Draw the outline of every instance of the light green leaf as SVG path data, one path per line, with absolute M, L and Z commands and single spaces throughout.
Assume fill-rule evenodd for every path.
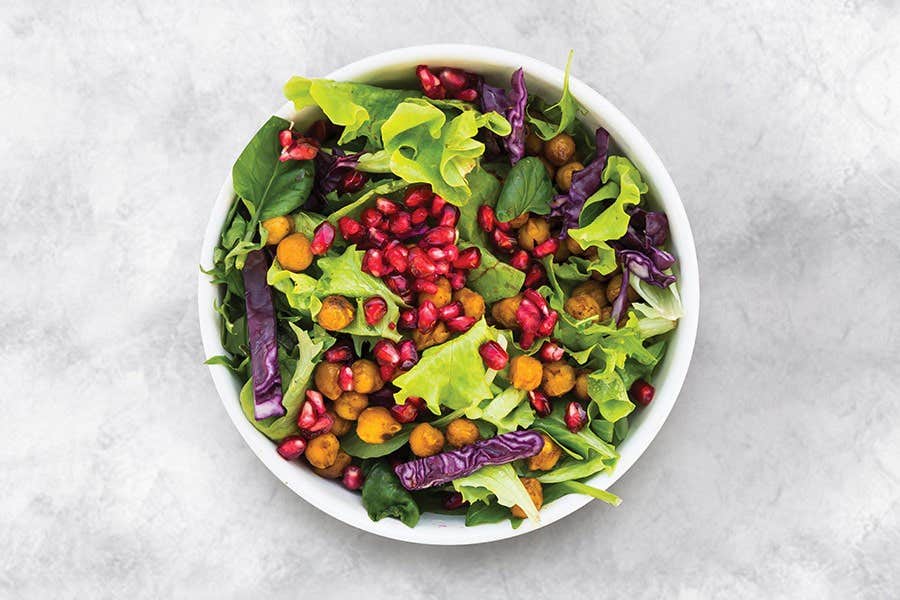
M 544 498 L 544 503 L 548 504 L 560 498 L 569 494 L 580 494 L 587 495 L 605 502 L 613 506 L 617 506 L 621 504 L 621 499 L 610 492 L 589 486 L 583 483 L 575 481 L 566 481 L 545 486 L 543 490 Z
M 317 266 L 322 270 L 322 275 L 318 281 L 315 294 L 321 298 L 330 295 L 340 295 L 351 298 L 367 298 L 378 295 L 396 304 L 403 305 L 403 301 L 390 290 L 381 278 L 377 278 L 362 271 L 362 259 L 365 252 L 358 250 L 354 246 L 350 246 L 339 256 L 327 256 L 317 259 Z
M 309 315 L 311 314 L 311 302 L 315 299 L 314 294 L 318 281 L 314 278 L 302 273 L 296 273 L 283 269 L 276 257 L 272 263 L 267 273 L 267 283 L 285 295 L 289 305 L 300 312 Z
M 503 506 L 512 507 L 518 505 L 529 518 L 537 523 L 540 519 L 538 511 L 526 489 L 510 463 L 505 465 L 483 467 L 471 475 L 457 479 L 452 482 L 454 488 L 462 494 L 464 500 L 471 502 L 484 501 L 492 494 L 497 497 L 497 502 Z
M 470 407 L 466 412 L 466 416 L 472 419 L 481 419 L 493 425 L 499 434 L 515 431 L 520 428 L 527 428 L 534 422 L 535 414 L 526 400 L 527 392 L 509 387 L 491 400 L 479 406 Z
M 592 454 L 584 460 L 575 460 L 570 458 L 563 461 L 550 471 L 538 474 L 536 478 L 543 484 L 557 483 L 563 481 L 576 480 L 590 477 L 599 472 L 612 472 L 618 459 L 607 457 L 597 454 Z
M 548 140 L 563 132 L 572 132 L 577 114 L 584 111 L 569 90 L 569 76 L 573 54 L 570 50 L 564 74 L 563 90 L 560 99 L 557 103 L 542 110 L 543 118 L 533 115 L 531 108 L 527 111 L 526 118 L 541 139 Z

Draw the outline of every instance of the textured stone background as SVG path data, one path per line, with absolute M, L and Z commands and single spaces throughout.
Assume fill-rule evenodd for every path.
M 0 359 L 0 597 L 279 597 L 454 598 L 539 596 L 885 598 L 900 593 L 900 408 L 898 386 L 900 283 L 900 7 L 897 2 L 655 2 L 484 2 L 424 10 L 421 2 L 207 3 L 176 9 L 154 2 L 4 2 L 0 11 L 0 182 L 0 279 L 2 283 Z M 483 43 L 515 50 L 561 66 L 570 47 L 577 49 L 575 72 L 629 114 L 668 165 L 694 225 L 702 276 L 703 308 L 696 354 L 679 403 L 655 443 L 614 490 L 626 500 L 617 510 L 595 503 L 539 533 L 489 546 L 441 549 L 395 543 L 353 530 L 308 506 L 270 475 L 245 446 L 223 412 L 202 360 L 195 304 L 196 264 L 208 209 L 236 153 L 280 100 L 280 84 L 292 73 L 319 75 L 365 55 L 394 47 L 436 41 Z

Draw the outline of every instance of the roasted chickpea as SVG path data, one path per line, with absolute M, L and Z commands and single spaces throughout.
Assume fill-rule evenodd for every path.
M 522 294 L 507 298 L 494 303 L 491 308 L 491 315 L 496 322 L 508 329 L 517 328 L 516 313 L 522 300 Z
M 552 397 L 558 397 L 572 390 L 575 385 L 575 372 L 573 367 L 563 361 L 556 361 L 543 364 L 541 386 L 543 391 Z
M 580 255 L 583 251 L 580 245 L 576 240 L 572 238 L 567 236 L 565 239 L 565 244 L 564 244 L 569 251 L 572 255 Z
M 442 343 L 448 340 L 451 335 L 450 331 L 443 322 L 438 322 L 434 328 L 429 333 L 422 333 L 417 329 L 412 332 L 412 338 L 418 350 L 421 351 L 425 349 Z
M 331 331 L 337 331 L 346 327 L 352 322 L 355 316 L 355 309 L 348 299 L 338 295 L 332 295 L 326 297 L 322 302 L 322 307 L 317 316 L 318 323 L 325 329 Z
M 285 237 L 278 243 L 276 251 L 276 256 L 281 266 L 288 271 L 297 272 L 302 272 L 312 264 L 313 256 L 311 252 L 309 240 L 302 233 L 294 233 Z
M 442 431 L 427 423 L 420 423 L 411 431 L 409 441 L 410 449 L 416 456 L 423 457 L 431 456 L 440 452 L 443 448 L 445 440 Z
M 335 463 L 340 445 L 339 441 L 335 435 L 329 432 L 318 436 L 309 441 L 306 448 L 305 455 L 309 463 L 315 468 L 324 469 L 330 467 Z
M 544 143 L 542 139 L 532 131 L 529 130 L 524 140 L 526 156 L 536 156 L 541 154 Z
M 322 361 L 316 367 L 314 373 L 314 382 L 318 391 L 331 400 L 336 400 L 343 392 L 339 384 L 339 374 L 341 367 L 339 364 L 326 362 Z
M 567 246 L 563 243 L 558 245 L 557 249 L 554 254 L 554 261 L 558 263 L 564 262 L 569 258 L 571 254 Z
M 622 274 L 618 274 L 611 278 L 607 284 L 606 293 L 606 297 L 610 303 L 614 302 L 620 292 L 623 280 Z M 626 291 L 626 296 L 628 300 L 633 302 L 638 296 L 634 289 L 629 286 Z
M 550 163 L 557 167 L 561 166 L 571 161 L 575 153 L 576 147 L 574 140 L 571 136 L 565 133 L 561 133 L 545 142 L 543 150 L 544 155 Z
M 594 280 L 589 280 L 573 288 L 571 295 L 575 296 L 587 295 L 594 299 L 600 307 L 607 305 L 608 301 L 606 295 L 606 287 L 602 284 Z
M 585 294 L 586 295 L 573 296 L 567 299 L 564 306 L 565 311 L 577 320 L 581 320 L 596 316 L 600 313 L 600 307 L 594 298 Z
M 610 320 L 612 316 L 612 306 L 608 306 L 601 308 L 600 313 L 598 316 L 598 322 L 604 323 Z
M 524 249 L 529 251 L 533 250 L 535 246 L 549 239 L 550 235 L 550 227 L 547 219 L 539 217 L 529 219 L 518 231 L 518 241 L 520 246 Z
M 589 372 L 582 372 L 577 375 L 575 383 L 574 392 L 575 396 L 580 400 L 585 401 L 589 400 L 588 385 Z
M 438 287 L 437 291 L 431 294 L 423 292 L 420 293 L 418 297 L 419 304 L 429 300 L 433 302 L 438 309 L 449 304 L 451 300 L 452 290 L 451 284 L 447 278 L 441 277 L 435 282 Z
M 350 366 L 353 374 L 353 390 L 361 394 L 368 394 L 379 390 L 385 385 L 381 378 L 379 369 L 375 363 L 366 359 L 361 359 L 356 361 Z
M 401 425 L 392 416 L 390 412 L 386 407 L 367 407 L 359 416 L 356 427 L 356 432 L 359 438 L 366 443 L 375 444 L 384 443 L 400 431 Z
M 340 438 L 349 432 L 353 428 L 353 423 L 350 421 L 341 417 L 335 413 L 333 409 L 328 409 L 327 414 L 333 419 L 333 424 L 330 432 Z
M 530 391 L 536 389 L 541 384 L 542 374 L 542 365 L 537 359 L 525 355 L 521 355 L 513 358 L 510 362 L 510 372 L 509 370 L 510 381 L 514 387 L 521 390 Z
M 454 292 L 452 297 L 453 301 L 459 301 L 463 306 L 464 315 L 479 319 L 484 315 L 485 309 L 485 303 L 483 297 L 479 294 L 468 288 L 464 287 Z
M 519 478 L 528 492 L 536 508 L 539 509 L 542 507 L 543 501 L 542 485 L 537 479 L 531 478 Z M 520 506 L 514 505 L 511 510 L 513 516 L 520 518 L 526 518 L 527 516 Z
M 569 162 L 558 169 L 555 175 L 555 181 L 560 190 L 567 192 L 570 190 L 572 182 L 572 175 L 576 172 L 584 169 L 584 165 L 579 162 Z
M 264 220 L 261 224 L 267 233 L 266 245 L 271 246 L 279 244 L 284 238 L 293 232 L 294 226 L 293 219 L 287 216 L 281 216 Z
M 478 428 L 473 421 L 463 418 L 459 418 L 450 422 L 447 426 L 445 431 L 447 443 L 456 448 L 472 444 L 477 441 L 480 435 Z
M 323 468 L 315 468 L 313 469 L 316 474 L 322 477 L 330 479 L 336 479 L 342 476 L 343 470 L 352 462 L 352 457 L 342 450 L 338 450 L 335 460 L 329 467 Z
M 345 391 L 334 402 L 334 410 L 339 417 L 351 421 L 357 420 L 361 412 L 367 408 L 369 403 L 368 397 L 364 394 L 353 391 Z
M 549 178 L 552 180 L 555 179 L 556 167 L 547 160 L 544 156 L 540 156 L 539 158 L 544 166 Z
M 544 441 L 544 444 L 541 450 L 537 455 L 530 457 L 527 461 L 527 466 L 530 471 L 539 471 L 537 470 L 547 471 L 554 468 L 561 456 L 562 452 L 561 448 L 545 433 L 540 434 Z
M 512 219 L 508 223 L 511 228 L 517 229 L 523 226 L 527 222 L 530 217 L 530 213 L 526 212 Z

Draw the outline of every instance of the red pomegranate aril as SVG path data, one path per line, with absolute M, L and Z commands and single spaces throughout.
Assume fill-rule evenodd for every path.
M 363 304 L 364 317 L 367 324 L 373 326 L 382 320 L 387 313 L 388 306 L 385 300 L 379 296 L 374 296 L 367 299 Z
M 365 251 L 361 264 L 362 271 L 377 277 L 382 277 L 390 272 L 390 269 L 384 264 L 382 251 L 376 248 L 373 248 Z
M 408 207 L 414 209 L 425 205 L 434 195 L 430 186 L 431 185 L 424 185 L 411 186 L 405 191 L 403 202 Z
M 446 96 L 446 91 L 439 78 L 430 71 L 426 65 L 420 65 L 416 67 L 416 74 L 419 79 L 422 90 L 427 97 L 433 99 L 444 99 Z
M 399 208 L 396 203 L 385 197 L 380 196 L 375 199 L 375 208 L 383 214 L 389 216 L 398 212 Z
M 336 233 L 334 226 L 325 221 L 316 227 L 310 246 L 310 250 L 313 255 L 322 255 L 326 253 L 333 243 Z
M 441 211 L 438 220 L 440 226 L 456 227 L 461 213 L 457 207 L 450 205 L 445 205 Z
M 452 318 L 445 321 L 447 328 L 452 331 L 460 333 L 465 332 L 472 328 L 477 320 L 475 317 L 467 316 L 457 316 L 459 317 Z
M 400 311 L 398 318 L 398 328 L 401 329 L 411 330 L 417 328 L 418 318 L 417 311 L 414 309 L 406 309 Z
M 542 320 L 541 312 L 537 305 L 526 296 L 521 301 L 515 313 L 515 319 L 520 328 L 524 331 L 536 332 L 540 325 Z
M 305 451 L 307 444 L 306 440 L 299 436 L 295 435 L 284 438 L 278 445 L 276 449 L 279 455 L 286 460 L 294 460 L 300 457 Z
M 403 340 L 398 345 L 398 351 L 400 358 L 399 368 L 402 370 L 408 370 L 414 366 L 419 361 L 419 354 L 414 342 L 411 340 Z
M 316 417 L 320 417 L 326 413 L 326 409 L 323 396 L 320 392 L 312 390 L 308 390 L 305 392 L 306 402 L 312 406 Z
M 396 404 L 390 407 L 390 412 L 396 421 L 404 424 L 413 422 L 418 417 L 419 411 L 417 407 L 407 401 L 407 402 L 401 405 L 400 404 Z
M 552 237 L 544 242 L 534 247 L 533 254 L 535 257 L 539 258 L 553 254 L 559 249 L 559 239 Z
M 466 286 L 466 273 L 461 270 L 453 270 L 446 276 L 450 283 L 452 290 L 457 291 L 461 289 Z
M 431 247 L 426 250 L 426 252 L 429 258 L 433 261 L 447 261 L 447 254 L 445 249 L 441 247 Z
M 428 211 L 425 207 L 420 207 L 415 209 L 414 209 L 410 216 L 411 216 L 411 223 L 414 225 L 419 225 L 425 222 L 429 216 Z
M 511 231 L 512 227 L 509 222 L 500 221 L 498 218 L 495 223 L 496 228 L 503 232 L 508 233 Z
M 379 368 L 380 377 L 384 382 L 388 382 L 392 381 L 396 374 L 396 366 L 388 364 L 380 364 L 378 368 Z
M 528 267 L 530 261 L 530 257 L 526 251 L 521 249 L 516 251 L 515 251 L 510 259 L 510 265 L 521 271 L 526 271 Z
M 390 216 L 389 223 L 389 230 L 396 235 L 401 235 L 409 232 L 412 227 L 412 222 L 411 215 L 406 212 L 398 212 Z
M 564 354 L 564 347 L 552 341 L 546 341 L 541 347 L 539 351 L 540 359 L 546 362 L 553 362 L 561 360 Z
M 519 344 L 522 348 L 526 349 L 530 349 L 534 343 L 535 339 L 535 333 L 530 331 L 522 331 L 519 338 Z
M 362 172 L 356 170 L 352 170 L 345 174 L 338 185 L 338 189 L 340 193 L 352 193 L 360 190 L 364 186 L 368 179 L 368 177 Z
M 418 278 L 413 281 L 412 286 L 413 291 L 422 293 L 423 292 L 427 294 L 435 294 L 438 290 L 438 286 L 436 282 L 426 279 Z
M 528 392 L 529 400 L 530 405 L 540 417 L 547 417 L 552 411 L 552 405 L 548 396 L 543 392 L 539 390 L 533 390 Z
M 547 316 L 549 313 L 549 307 L 545 298 L 539 294 L 535 289 L 527 289 L 523 292 L 523 296 L 526 298 L 536 306 L 543 316 Z
M 348 241 L 353 242 L 357 242 L 362 239 L 364 232 L 363 226 L 357 221 L 350 217 L 341 217 L 338 221 L 338 228 L 343 238 Z
M 374 346 L 372 351 L 376 361 L 380 364 L 385 364 L 395 366 L 400 362 L 400 356 L 397 346 L 391 340 L 381 339 Z
M 629 391 L 630 396 L 634 402 L 642 406 L 648 406 L 652 401 L 655 394 L 655 388 L 643 379 L 637 379 L 632 385 Z
M 495 227 L 496 219 L 494 211 L 492 207 L 488 205 L 481 205 L 478 210 L 477 215 L 477 220 L 480 228 L 487 233 L 493 232 Z
M 293 143 L 293 135 L 291 130 L 282 130 L 279 134 L 279 142 L 282 148 L 286 148 Z
M 431 198 L 430 211 L 430 215 L 435 219 L 439 218 L 443 209 L 447 203 L 441 196 L 436 194 Z
M 333 363 L 340 363 L 350 361 L 353 357 L 353 350 L 347 344 L 337 344 L 324 353 L 324 358 L 326 362 Z
M 448 67 L 441 70 L 438 75 L 441 84 L 450 92 L 456 92 L 463 89 L 468 82 L 468 78 L 463 70 Z
M 477 90 L 472 88 L 468 88 L 455 93 L 453 96 L 455 99 L 467 102 L 474 102 L 478 97 Z
M 443 248 L 445 255 L 445 259 L 451 263 L 456 260 L 459 256 L 459 248 L 455 244 L 451 244 L 444 247 Z
M 345 365 L 339 370 L 338 379 L 339 387 L 344 391 L 353 391 L 353 373 L 351 368 L 349 365 Z
M 400 273 L 405 272 L 408 267 L 408 250 L 404 245 L 394 239 L 387 246 L 384 251 L 384 260 L 396 270 Z
M 530 265 L 526 273 L 524 284 L 525 287 L 537 287 L 545 278 L 546 274 L 544 268 L 541 264 L 535 262 Z
M 404 304 L 410 305 L 414 304 L 416 297 L 415 293 L 410 289 L 405 292 L 399 295 Z
M 378 248 L 384 248 L 389 240 L 388 234 L 380 229 L 372 227 L 369 227 L 367 231 L 366 237 L 371 246 Z
M 353 491 L 361 489 L 364 483 L 364 477 L 361 468 L 355 465 L 348 465 L 344 470 L 342 474 L 342 483 L 346 489 Z
M 415 278 L 427 278 L 433 276 L 436 271 L 435 264 L 430 260 L 425 252 L 420 248 L 415 247 L 409 250 L 409 271 Z
M 418 308 L 417 314 L 418 322 L 418 330 L 423 333 L 427 333 L 431 331 L 437 323 L 438 317 L 438 313 L 436 305 L 431 300 L 425 300 Z
M 516 242 L 515 238 L 505 232 L 498 227 L 492 232 L 492 238 L 495 245 L 499 250 L 505 253 L 510 254 L 514 252 L 516 246 Z
M 468 502 L 464 500 L 462 494 L 459 492 L 449 492 L 443 502 L 444 508 L 448 510 L 456 510 L 468 506 Z
M 453 267 L 457 269 L 467 270 L 476 269 L 481 263 L 481 250 L 477 247 L 473 246 L 460 251 L 457 259 L 453 261 Z
M 364 227 L 370 228 L 371 227 L 378 227 L 384 217 L 379 211 L 372 207 L 368 207 L 363 210 L 360 215 L 360 221 Z
M 422 237 L 419 244 L 424 247 L 433 246 L 443 246 L 454 243 L 456 239 L 456 232 L 455 228 L 446 226 L 437 226 L 425 233 Z
M 456 301 L 438 309 L 439 319 L 445 321 L 460 316 L 463 312 L 463 307 L 462 302 Z
M 447 261 L 437 261 L 433 264 L 435 265 L 435 275 L 441 276 L 446 275 L 450 272 L 451 268 L 451 264 Z
M 587 414 L 583 406 L 579 403 L 575 401 L 570 401 L 566 408 L 564 419 L 567 427 L 572 433 L 576 433 L 582 429 L 583 429 L 587 421 Z
M 283 149 L 279 157 L 279 162 L 285 162 L 289 160 L 309 160 L 315 157 L 318 152 L 318 142 L 309 138 L 299 137 L 289 146 Z
M 550 311 L 548 315 L 543 319 L 536 333 L 541 337 L 545 337 L 551 335 L 558 321 L 558 311 Z
M 509 358 L 508 354 L 497 341 L 489 341 L 482 344 L 479 348 L 479 353 L 483 361 L 488 368 L 499 371 L 507 366 Z
M 297 427 L 303 431 L 307 431 L 314 426 L 319 417 L 316 413 L 315 407 L 311 403 L 305 402 L 301 407 L 297 420 Z
M 396 294 L 401 295 L 410 290 L 410 283 L 407 277 L 398 273 L 385 276 L 384 280 L 390 289 Z

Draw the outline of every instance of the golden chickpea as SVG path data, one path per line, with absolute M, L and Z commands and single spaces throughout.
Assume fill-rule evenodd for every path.
M 281 266 L 288 271 L 297 272 L 301 272 L 308 268 L 312 262 L 313 258 L 310 248 L 310 242 L 302 233 L 293 233 L 284 238 L 278 243 L 276 251 L 276 256 Z
M 594 280 L 589 280 L 573 288 L 571 295 L 576 296 L 587 295 L 594 299 L 600 307 L 607 305 L 608 301 L 606 295 L 606 286 Z
M 553 361 L 555 362 L 545 363 L 542 368 L 542 377 L 541 384 L 543 391 L 552 397 L 558 397 L 572 390 L 575 385 L 575 372 L 573 367 L 563 361 Z
M 417 456 L 422 457 L 431 456 L 440 452 L 443 448 L 445 440 L 442 431 L 427 423 L 420 423 L 411 431 L 409 442 L 411 451 Z
M 435 282 L 438 287 L 437 291 L 431 294 L 423 292 L 418 295 L 419 304 L 429 300 L 433 302 L 438 309 L 449 304 L 451 300 L 452 290 L 451 284 L 447 278 L 441 277 Z
M 601 308 L 600 313 L 598 316 L 598 322 L 603 323 L 607 322 L 607 321 L 611 320 L 612 314 L 612 306 L 608 306 Z
M 547 160 L 543 155 L 539 157 L 544 166 L 549 178 L 552 180 L 555 179 L 556 167 Z
M 342 450 L 338 450 L 335 460 L 329 467 L 323 468 L 314 468 L 313 471 L 319 476 L 330 479 L 336 479 L 342 476 L 343 470 L 352 462 L 352 457 Z
M 562 455 L 562 450 L 548 435 L 542 433 L 540 434 L 544 441 L 544 445 L 538 454 L 529 458 L 527 462 L 528 469 L 531 471 L 547 471 L 553 469 Z
M 316 367 L 314 373 L 314 382 L 318 391 L 331 400 L 336 400 L 343 392 L 339 384 L 339 374 L 341 366 L 339 364 L 326 362 L 322 361 Z
M 353 421 L 357 420 L 361 412 L 367 408 L 369 403 L 368 397 L 364 394 L 353 391 L 348 391 L 341 394 L 334 402 L 334 410 L 338 416 L 349 421 Z
M 618 274 L 610 279 L 606 291 L 606 297 L 610 303 L 614 302 L 620 292 L 623 280 L 622 274 Z M 626 291 L 626 296 L 629 301 L 634 302 L 638 297 L 638 295 L 634 289 L 629 286 Z
M 425 349 L 442 343 L 448 340 L 451 335 L 450 331 L 443 322 L 438 322 L 432 331 L 426 333 L 422 333 L 417 329 L 412 332 L 412 338 L 417 349 L 421 351 Z
M 600 313 L 600 307 L 594 298 L 588 295 L 581 295 L 577 296 L 573 296 L 567 299 L 564 306 L 564 311 L 576 319 L 581 320 L 596 316 Z
M 293 232 L 294 226 L 293 219 L 288 216 L 279 216 L 262 221 L 262 226 L 267 232 L 266 246 L 270 246 L 277 245 L 287 236 Z
M 479 294 L 468 288 L 464 287 L 454 292 L 452 297 L 453 301 L 459 301 L 463 306 L 464 315 L 479 319 L 484 315 L 485 309 L 485 303 L 483 297 Z
M 540 217 L 528 219 L 526 223 L 519 229 L 518 234 L 519 245 L 524 249 L 529 251 L 533 250 L 535 246 L 549 239 L 550 235 L 550 226 L 548 220 Z
M 338 295 L 329 295 L 322 302 L 322 307 L 317 316 L 317 322 L 325 329 L 331 331 L 337 331 L 346 327 L 354 320 L 355 314 L 355 309 L 348 299 Z
M 527 222 L 530 217 L 530 213 L 526 212 L 514 218 L 508 222 L 511 228 L 517 229 L 523 226 Z
M 374 362 L 366 359 L 361 359 L 356 361 L 350 366 L 353 374 L 353 390 L 361 394 L 368 394 L 379 390 L 385 385 L 381 378 L 379 369 Z
M 574 140 L 571 136 L 565 133 L 561 133 L 545 142 L 543 150 L 544 155 L 550 163 L 558 167 L 563 165 L 571 161 L 575 153 L 576 147 Z
M 475 423 L 465 418 L 459 418 L 450 422 L 447 426 L 445 431 L 447 442 L 452 446 L 456 448 L 472 444 L 479 439 L 480 433 Z
M 570 190 L 574 173 L 584 169 L 584 165 L 579 162 L 569 162 L 558 169 L 555 176 L 556 183 L 560 190 L 567 192 Z
M 384 443 L 400 431 L 402 426 L 393 418 L 390 412 L 386 407 L 367 407 L 359 416 L 356 427 L 356 432 L 359 438 L 363 441 L 370 444 L 377 444 Z
M 333 409 L 328 409 L 327 414 L 333 419 L 333 424 L 330 432 L 340 438 L 347 434 L 353 428 L 353 423 L 350 421 L 341 417 L 335 413 Z
M 315 468 L 324 469 L 331 466 L 335 463 L 340 445 L 339 441 L 335 435 L 329 432 L 318 436 L 309 441 L 306 448 L 305 455 L 309 463 Z
M 589 372 L 582 372 L 577 375 L 575 383 L 574 392 L 575 396 L 580 400 L 585 401 L 589 400 L 588 385 Z
M 510 382 L 516 388 L 521 390 L 530 391 L 535 389 L 540 386 L 542 377 L 542 365 L 537 359 L 525 355 L 521 355 L 513 358 L 510 362 Z
M 526 155 L 531 156 L 536 156 L 541 154 L 544 144 L 543 140 L 532 131 L 528 131 L 524 141 Z
M 572 255 L 580 255 L 583 251 L 580 245 L 576 240 L 572 238 L 567 236 L 565 239 L 565 245 L 566 247 Z
M 543 501 L 542 485 L 537 479 L 529 478 L 520 478 L 535 506 L 538 510 L 542 507 Z M 513 516 L 520 518 L 526 518 L 527 516 L 523 510 L 518 505 L 514 505 L 511 510 Z
M 491 308 L 491 315 L 495 321 L 505 328 L 510 329 L 515 329 L 518 325 L 516 319 L 516 313 L 522 300 L 523 295 L 519 294 L 512 297 L 506 298 L 494 303 Z

